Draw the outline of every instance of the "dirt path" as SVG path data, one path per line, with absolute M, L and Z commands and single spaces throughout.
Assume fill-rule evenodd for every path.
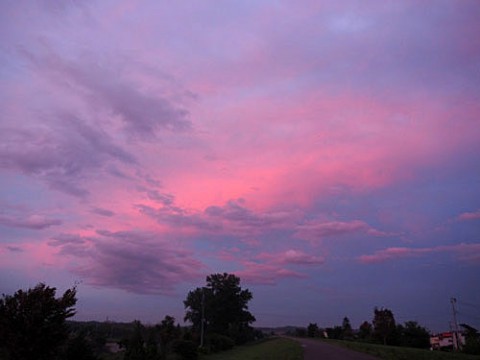
M 378 358 L 370 355 L 357 352 L 344 348 L 329 344 L 325 342 L 316 340 L 299 338 L 291 338 L 294 340 L 299 341 L 304 349 L 304 360 L 378 360 Z

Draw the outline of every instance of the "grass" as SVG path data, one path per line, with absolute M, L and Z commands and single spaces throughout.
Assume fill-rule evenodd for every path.
M 234 349 L 216 354 L 208 355 L 201 357 L 202 360 L 303 360 L 303 350 L 301 346 L 298 342 L 289 339 L 279 338 L 272 338 L 255 344 L 236 347 Z
M 434 351 L 419 349 L 372 344 L 357 342 L 334 340 L 323 340 L 329 342 L 329 343 L 352 349 L 353 350 L 367 353 L 380 358 L 380 359 L 393 360 L 470 360 L 479 360 L 480 356 L 469 355 L 458 353 L 439 351 Z

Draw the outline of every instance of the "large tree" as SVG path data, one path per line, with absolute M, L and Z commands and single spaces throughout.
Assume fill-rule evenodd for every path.
M 344 317 L 343 321 L 342 322 L 342 335 L 343 339 L 349 339 L 353 338 L 353 332 L 350 321 L 348 317 Z
M 252 298 L 252 293 L 247 289 L 242 289 L 240 285 L 240 278 L 232 274 L 222 273 L 224 274 L 213 274 L 206 277 L 206 286 L 194 290 L 189 292 L 184 303 L 186 310 L 185 321 L 190 321 L 193 325 L 196 331 L 200 331 L 203 314 L 205 320 L 204 325 L 207 332 L 229 336 L 238 343 L 245 342 L 252 331 L 250 324 L 255 321 L 255 317 L 248 311 L 248 303 Z
M 26 291 L 18 290 L 13 296 L 4 294 L 0 302 L 0 348 L 10 360 L 44 360 L 57 359 L 61 347 L 66 341 L 69 334 L 65 319 L 72 317 L 75 313 L 74 306 L 76 302 L 76 288 L 69 289 L 59 298 L 55 297 L 56 289 L 41 283 Z
M 427 329 L 421 326 L 415 321 L 406 321 L 403 327 L 399 327 L 400 339 L 400 345 L 408 347 L 423 348 L 430 348 L 430 335 Z
M 393 338 L 396 332 L 396 323 L 392 311 L 386 308 L 380 308 L 382 309 L 374 308 L 374 317 L 373 321 L 374 333 L 375 337 L 379 340 L 385 345 L 395 342 Z

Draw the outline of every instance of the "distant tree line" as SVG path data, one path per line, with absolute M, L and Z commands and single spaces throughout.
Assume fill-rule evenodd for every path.
M 393 313 L 390 309 L 384 308 L 376 308 L 375 307 L 372 322 L 365 321 L 361 323 L 357 331 L 353 331 L 350 321 L 347 316 L 344 318 L 341 326 L 336 326 L 324 329 L 320 329 L 316 323 L 309 323 L 306 328 L 297 328 L 294 335 L 302 337 L 323 337 L 331 339 L 344 340 L 350 340 L 382 344 L 386 345 L 401 346 L 415 348 L 430 348 L 430 333 L 426 328 L 421 326 L 415 321 L 408 321 L 403 324 L 397 324 Z M 462 350 L 466 353 L 471 354 L 480 354 L 480 335 L 478 330 L 466 324 L 461 324 L 466 338 L 466 343 Z
M 414 321 L 407 321 L 403 325 L 397 324 L 392 311 L 385 308 L 375 308 L 372 322 L 364 321 L 359 327 L 357 331 L 353 330 L 348 316 L 343 318 L 342 325 L 323 329 L 319 329 L 316 323 L 311 323 L 307 326 L 306 335 L 310 337 L 318 337 L 322 336 L 330 339 L 347 340 L 352 340 L 376 343 L 387 345 L 405 346 L 417 348 L 430 348 L 430 335 L 428 330 Z

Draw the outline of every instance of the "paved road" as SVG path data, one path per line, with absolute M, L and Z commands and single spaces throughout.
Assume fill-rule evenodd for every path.
M 367 354 L 357 352 L 344 348 L 332 345 L 321 341 L 309 339 L 301 339 L 291 338 L 301 343 L 304 348 L 304 360 L 378 360 L 378 358 L 372 356 Z

